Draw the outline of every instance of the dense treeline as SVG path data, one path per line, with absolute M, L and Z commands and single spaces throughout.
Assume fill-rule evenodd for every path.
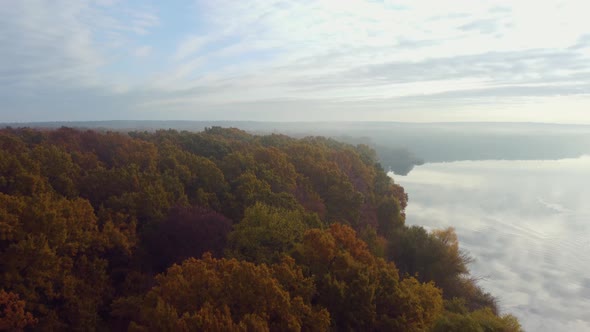
M 384 173 L 373 150 L 363 145 L 354 146 L 319 137 L 295 139 L 280 135 L 254 136 L 239 130 L 214 127 L 199 133 L 164 130 L 155 132 L 105 133 L 64 128 L 50 131 L 11 128 L 0 131 L 0 330 L 32 330 L 237 331 L 520 331 L 519 323 L 510 315 L 499 316 L 494 298 L 480 289 L 468 275 L 468 257 L 461 252 L 452 228 L 429 233 L 422 228 L 404 226 L 407 194 Z

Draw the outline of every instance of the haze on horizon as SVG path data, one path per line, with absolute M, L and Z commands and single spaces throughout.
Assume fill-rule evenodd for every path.
M 109 0 L 79 1 L 5 0 L 0 7 L 0 85 L 0 122 L 115 120 L 119 119 L 154 120 L 176 119 L 197 120 L 339 121 L 404 121 L 415 122 L 482 121 L 571 123 L 590 123 L 590 22 L 587 18 L 589 4 L 583 0 L 511 1 L 470 1 L 440 2 L 423 0 L 401 1 L 225 1 L 125 1 Z

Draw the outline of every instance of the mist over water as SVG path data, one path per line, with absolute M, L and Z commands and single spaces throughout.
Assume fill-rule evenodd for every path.
M 472 275 L 483 278 L 479 284 L 498 297 L 501 309 L 519 317 L 526 331 L 590 331 L 590 235 L 590 155 L 573 159 L 513 161 L 464 161 L 444 163 L 430 163 L 417 167 L 406 176 L 394 176 L 394 180 L 405 188 L 410 199 L 407 211 L 407 224 L 424 226 L 429 229 L 453 226 L 458 234 L 462 248 L 476 259 L 471 266 Z

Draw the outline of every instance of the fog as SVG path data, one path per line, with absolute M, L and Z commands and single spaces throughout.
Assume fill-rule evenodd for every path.
M 463 161 L 443 163 L 431 163 L 416 167 L 408 176 L 394 176 L 394 180 L 404 186 L 410 197 L 407 213 L 407 223 L 432 228 L 455 227 L 462 247 L 476 260 L 471 266 L 472 274 L 481 278 L 480 285 L 499 298 L 502 310 L 517 315 L 526 331 L 590 331 L 590 211 L 587 206 L 590 199 L 590 155 L 577 158 L 554 160 L 505 161 Z

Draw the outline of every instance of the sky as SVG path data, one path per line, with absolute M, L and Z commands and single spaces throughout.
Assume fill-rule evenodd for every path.
M 504 121 L 590 124 L 590 6 L 587 0 L 438 1 L 430 0 L 378 1 L 334 0 L 328 1 L 221 0 L 146 1 L 0 0 L 0 122 L 119 120 L 371 121 L 443 122 L 450 121 Z

